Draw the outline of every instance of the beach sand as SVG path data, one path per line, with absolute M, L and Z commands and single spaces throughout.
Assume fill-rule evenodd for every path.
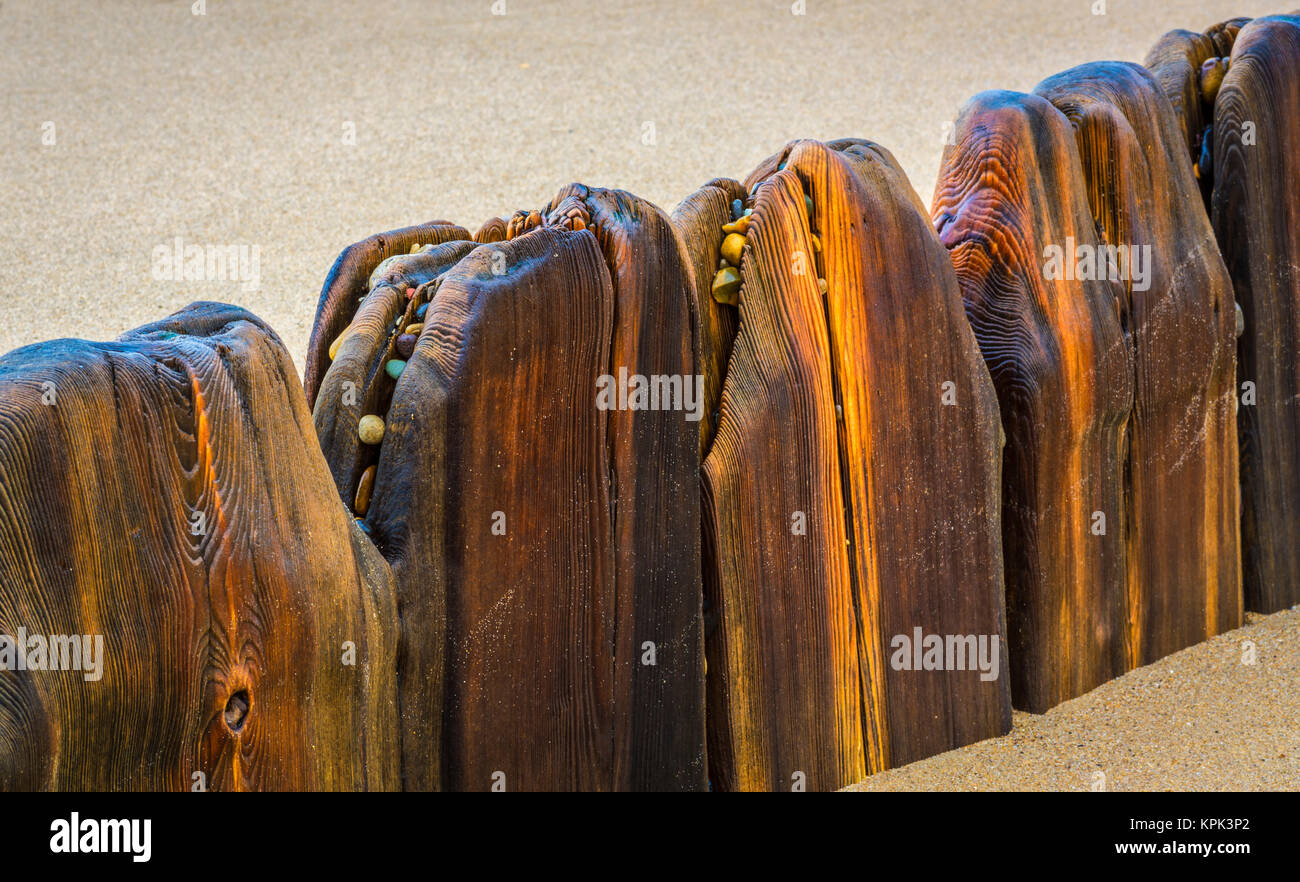
M 193 15 L 192 0 L 73 3 L 0 0 L 0 164 L 4 226 L 0 241 L 0 351 L 65 335 L 105 340 L 199 300 L 236 302 L 269 321 L 301 366 L 323 278 L 340 249 L 372 233 L 440 217 L 474 228 L 490 216 L 542 205 L 568 181 L 628 189 L 667 209 L 713 176 L 741 177 L 790 138 L 869 137 L 893 151 L 928 205 L 948 123 L 968 97 L 989 87 L 1028 90 L 1049 74 L 1093 59 L 1141 60 L 1162 32 L 1286 9 L 1248 0 L 1109 2 L 1106 15 L 1093 15 L 1093 0 L 869 3 L 808 0 L 798 17 L 787 0 L 717 3 L 504 0 L 504 15 L 494 15 L 491 0 L 468 2 L 206 2 L 206 15 Z M 879 776 L 869 787 L 1089 787 L 1100 770 L 1109 789 L 1300 787 L 1300 613 L 1291 610 L 1131 674 L 1041 717 L 1017 715 L 1015 733 Z M 194 281 L 160 279 L 154 250 L 171 248 L 182 245 L 242 247 L 257 258 L 257 279 Z M 1238 664 L 1240 639 L 1260 645 L 1257 666 Z
M 191 0 L 71 3 L 0 0 L 1 201 L 5 221 L 0 248 L 0 351 L 61 336 L 107 339 L 201 299 L 239 303 L 270 322 L 301 366 L 322 280 L 340 249 L 372 233 L 438 217 L 475 228 L 490 216 L 541 205 L 569 181 L 627 189 L 668 209 L 713 176 L 741 177 L 790 138 L 866 137 L 894 152 L 927 205 L 932 195 L 946 128 L 966 98 L 985 88 L 1030 89 L 1043 78 L 1077 63 L 1106 59 L 1141 60 L 1161 33 L 1179 27 L 1200 29 L 1229 17 L 1281 10 L 1253 0 L 1110 2 L 1107 15 L 1092 15 L 1092 0 L 868 3 L 806 0 L 802 17 L 784 0 L 719 3 L 504 0 L 505 15 L 492 15 L 492 1 L 243 2 L 207 0 L 205 16 L 192 15 Z M 154 250 L 182 244 L 258 247 L 258 285 L 237 281 L 155 279 Z
M 1247 625 L 1142 667 L 1040 715 L 1015 712 L 1012 732 L 874 776 L 849 790 L 1020 790 L 1193 791 L 1300 790 L 1300 607 L 1266 616 L 1247 613 Z

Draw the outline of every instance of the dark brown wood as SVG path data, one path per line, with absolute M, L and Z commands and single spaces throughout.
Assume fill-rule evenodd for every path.
M 1073 124 L 1092 216 L 1105 244 L 1124 249 L 1126 263 L 1115 265 L 1122 290 L 1120 319 L 1134 343 L 1134 407 L 1129 423 L 1124 486 L 1130 668 L 1137 667 L 1242 624 L 1235 396 L 1235 308 L 1231 281 L 1219 253 L 1184 147 L 1182 130 L 1158 83 L 1145 68 L 1128 63 L 1104 62 L 1079 66 L 1043 81 L 1034 92 L 1050 100 Z
M 320 296 L 309 342 L 304 373 L 304 386 L 309 407 L 314 408 L 319 384 L 330 364 L 328 352 L 330 345 L 349 325 L 361 301 L 369 291 L 370 276 L 382 261 L 390 257 L 408 253 L 416 244 L 438 244 L 453 240 L 467 240 L 471 237 L 466 229 L 442 220 L 434 221 L 381 233 L 353 244 L 340 253 L 327 275 Z
M 972 99 L 957 118 L 953 144 L 945 148 L 932 210 L 935 224 L 956 268 L 968 316 L 996 386 L 1005 433 L 1002 506 L 1012 696 L 1017 707 L 1039 712 L 1083 693 L 1129 669 L 1133 651 L 1128 625 L 1123 468 L 1127 421 L 1133 405 L 1133 356 L 1128 335 L 1120 321 L 1121 285 L 1107 280 L 1084 280 L 1046 271 L 1049 246 L 1071 253 L 1078 245 L 1096 252 L 1099 241 L 1073 130 L 1065 116 L 1043 98 L 1012 92 L 984 92 Z
M 1257 18 L 1242 28 L 1234 44 L 1229 67 L 1214 106 L 1212 223 L 1244 317 L 1244 331 L 1239 340 L 1237 379 L 1241 405 L 1237 414 L 1241 468 L 1243 570 L 1246 609 L 1268 613 L 1300 603 L 1300 408 L 1300 16 Z
M 113 343 L 62 340 L 26 347 L 0 358 L 0 468 L 4 487 L 0 534 L 0 634 L 103 635 L 102 677 L 91 681 L 80 671 L 4 671 L 0 676 L 0 790 L 191 790 L 277 790 L 394 789 L 399 785 L 395 668 L 397 625 L 392 574 L 335 498 L 291 358 L 273 332 L 248 312 L 217 304 L 195 304 L 168 318 L 132 331 Z
M 613 788 L 614 651 L 616 608 L 606 417 L 593 406 L 596 377 L 606 371 L 613 312 L 612 287 L 592 235 L 545 228 L 510 241 L 478 248 L 447 272 L 429 309 L 426 328 L 393 397 L 368 524 L 395 571 L 404 626 L 403 709 L 411 742 L 404 746 L 407 789 L 438 785 L 450 790 L 487 790 L 499 781 L 507 790 Z
M 718 789 L 835 789 L 878 770 L 1010 730 L 998 507 L 998 420 L 994 390 L 964 316 L 954 271 L 900 169 L 888 153 L 867 141 L 797 142 L 763 163 L 747 182 L 754 207 L 743 256 L 739 327 L 725 380 L 718 431 L 705 465 L 706 591 L 719 619 L 709 641 L 710 771 Z M 987 682 L 974 670 L 904 670 L 896 662 L 898 636 L 911 640 L 917 627 L 926 635 L 983 635 L 998 662 Z
M 1156 78 L 1162 91 L 1171 104 L 1190 156 L 1194 162 L 1200 151 L 1201 136 L 1205 127 L 1212 121 L 1212 107 L 1202 99 L 1199 77 L 1201 66 L 1207 59 L 1229 56 L 1238 31 L 1250 18 L 1235 18 L 1215 25 L 1201 33 L 1179 29 L 1165 34 L 1152 48 L 1144 62 Z
M 699 427 L 703 419 L 700 327 L 689 257 L 668 216 L 657 207 L 624 191 L 574 185 L 564 188 L 551 203 L 555 207 L 574 199 L 589 219 L 600 244 L 614 290 L 614 319 L 607 376 L 680 379 L 679 409 L 615 410 L 608 412 L 617 605 L 614 760 L 615 787 L 621 790 L 698 791 L 707 787 L 703 645 Z M 652 643 L 655 663 L 646 663 Z
M 486 245 L 447 243 L 392 263 L 390 280 L 379 280 L 339 345 L 317 401 L 316 422 L 343 499 L 352 500 L 365 469 L 377 465 L 371 508 L 362 519 L 395 571 L 405 636 L 401 664 L 404 778 L 407 789 L 477 789 L 492 786 L 491 772 L 505 772 L 509 789 L 700 790 L 706 786 L 699 495 L 700 410 L 682 411 L 695 394 L 700 331 L 686 248 L 664 213 L 627 193 L 570 185 L 543 210 L 524 210 L 484 226 Z M 679 409 L 598 409 L 599 377 L 675 377 Z M 383 370 L 394 355 L 395 337 L 425 301 L 429 312 L 415 350 L 395 383 Z M 462 511 L 470 497 L 502 513 L 516 549 L 505 561 L 483 532 L 492 525 Z M 567 616 L 590 616 L 589 659 L 570 659 Z M 580 439 L 589 439 L 598 426 L 599 446 L 580 455 L 600 458 L 600 488 L 590 474 L 571 472 Z M 554 500 L 546 504 L 506 461 L 529 458 Z M 572 561 L 554 550 L 560 532 L 596 574 L 575 587 Z M 365 414 L 379 415 L 388 425 L 381 445 L 360 444 L 356 427 Z M 581 519 L 566 527 L 599 488 L 607 535 Z M 573 357 L 600 343 L 603 360 L 596 374 L 574 373 Z M 508 620 L 481 634 L 497 603 L 509 594 L 516 609 Z M 580 683 L 564 672 L 572 662 L 596 680 Z M 581 434 L 566 447 L 552 435 L 566 430 Z M 587 707 L 590 687 L 611 704 Z M 562 740 L 552 739 L 551 724 L 570 726 Z M 435 383 L 428 360 L 436 353 L 442 367 Z M 344 405 L 345 383 L 361 392 Z M 592 311 L 608 299 L 608 318 Z M 596 738 L 581 747 L 572 738 Z
M 713 179 L 683 200 L 672 213 L 672 222 L 679 233 L 688 257 L 700 326 L 701 352 L 701 370 L 705 377 L 706 400 L 703 418 L 700 422 L 700 459 L 706 456 L 716 430 L 723 382 L 738 323 L 738 314 L 735 308 L 716 302 L 711 293 L 711 286 L 719 265 L 719 249 L 724 236 L 722 227 L 731 220 L 732 201 L 745 197 L 745 190 L 735 179 Z
M 315 428 L 342 500 L 353 509 L 356 490 L 363 471 L 376 462 L 378 449 L 359 442 L 356 426 L 363 415 L 385 413 L 391 403 L 396 382 L 384 372 L 386 363 L 396 357 L 396 339 L 403 329 L 418 321 L 415 314 L 418 305 L 427 301 L 427 295 L 406 297 L 408 289 L 432 288 L 440 275 L 475 248 L 473 241 L 452 240 L 420 253 L 398 255 L 392 258 L 339 337 L 335 354 L 319 384 L 313 414 Z

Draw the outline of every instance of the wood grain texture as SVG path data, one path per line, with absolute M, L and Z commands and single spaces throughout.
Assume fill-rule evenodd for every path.
M 1243 402 L 1237 414 L 1241 471 L 1243 574 L 1246 609 L 1268 613 L 1300 603 L 1300 385 L 1300 147 L 1300 16 L 1258 18 L 1242 28 L 1233 47 L 1231 63 L 1214 106 L 1214 178 L 1210 217 L 1244 317 L 1244 332 L 1238 341 L 1238 383 L 1254 383 L 1254 405 Z
M 439 276 L 476 247 L 472 241 L 451 240 L 420 253 L 396 256 L 363 300 L 344 331 L 334 357 L 319 384 L 313 412 L 314 425 L 341 498 L 351 509 L 361 472 L 376 461 L 378 449 L 360 443 L 357 433 L 358 422 L 363 415 L 386 413 L 394 395 L 395 381 L 384 372 L 386 362 L 395 357 L 395 339 L 402 329 L 416 322 L 416 305 L 428 300 L 426 296 L 406 298 L 404 290 L 434 285 Z
M 711 292 L 711 286 L 719 265 L 719 249 L 724 236 L 722 226 L 731 220 L 731 205 L 735 199 L 743 199 L 746 193 L 739 183 L 731 179 L 713 179 L 681 201 L 671 215 L 672 223 L 679 233 L 686 249 L 700 324 L 701 357 L 700 368 L 705 378 L 705 397 L 704 415 L 700 423 L 700 461 L 706 456 L 716 430 L 723 383 L 738 323 L 738 314 L 736 308 L 715 302 Z
M 620 790 L 701 790 L 706 788 L 704 667 L 699 479 L 699 425 L 685 409 L 665 409 L 608 411 L 617 606 L 616 666 L 615 777 Z M 686 388 L 694 389 L 701 357 L 700 324 L 687 251 L 668 216 L 656 206 L 627 192 L 573 184 L 561 189 L 546 211 L 559 208 L 568 198 L 581 204 L 594 227 L 613 286 L 615 302 L 608 376 L 681 377 L 684 408 Z M 655 665 L 641 663 L 647 643 L 655 644 Z
M 1238 31 L 1250 18 L 1235 18 L 1217 24 L 1201 33 L 1181 29 L 1168 32 L 1152 47 L 1143 64 L 1153 72 L 1161 90 L 1171 105 L 1189 154 L 1194 160 L 1199 153 L 1201 133 L 1212 120 L 1212 109 L 1202 100 L 1199 78 L 1200 66 L 1209 58 L 1229 56 Z
M 673 377 L 694 384 L 701 334 L 687 250 L 665 213 L 630 194 L 576 185 L 566 186 L 544 210 L 515 212 L 510 224 L 489 222 L 491 242 L 476 247 L 453 241 L 397 262 L 440 261 L 419 279 L 407 272 L 386 292 L 381 283 L 362 305 L 321 386 L 315 418 L 342 497 L 351 499 L 363 469 L 377 464 L 373 501 L 363 520 L 396 573 L 403 630 L 401 663 L 404 785 L 409 789 L 483 789 L 492 785 L 491 773 L 505 771 L 508 789 L 701 790 L 706 786 L 699 494 L 699 425 L 683 409 L 598 410 L 599 376 Z M 415 352 L 395 383 L 380 370 L 392 353 L 392 331 L 432 297 Z M 356 422 L 364 412 L 384 415 L 388 428 L 379 448 L 357 443 Z M 366 378 L 363 395 L 348 409 L 339 403 L 344 383 Z M 504 537 L 487 533 L 498 510 L 508 526 Z M 576 626 L 589 636 L 576 651 L 567 630 Z M 408 303 L 399 291 L 412 281 L 418 283 Z
M 863 778 L 869 772 L 854 595 L 840 469 L 829 339 L 816 278 L 810 275 L 783 277 L 774 271 L 789 265 L 790 253 L 810 247 L 801 186 L 791 172 L 773 180 L 755 206 L 745 257 L 740 325 L 725 380 L 718 431 L 703 469 L 706 545 L 711 566 L 704 583 L 718 620 L 709 637 L 708 714 L 710 778 L 717 790 L 788 790 L 794 773 L 802 771 L 813 789 L 833 789 Z M 792 533 L 796 512 L 806 515 L 806 536 Z M 878 746 L 881 720 L 873 718 Z
M 1081 66 L 1044 80 L 1034 91 L 1052 102 L 1073 124 L 1092 215 L 1105 244 L 1138 250 L 1138 258 L 1119 276 L 1123 291 L 1120 317 L 1134 344 L 1134 401 L 1124 475 L 1130 669 L 1242 625 L 1235 393 L 1235 309 L 1231 282 L 1219 252 L 1183 147 L 1182 130 L 1156 80 L 1144 67 L 1107 61 Z
M 955 273 L 915 192 L 891 153 L 866 140 L 842 139 L 821 150 L 807 143 L 792 148 L 786 163 L 809 184 L 817 228 L 824 231 L 819 264 L 828 283 L 827 315 L 843 412 L 843 432 L 854 516 L 852 543 L 859 578 L 860 605 L 879 608 L 877 628 L 883 645 L 920 627 L 925 634 L 997 636 L 998 679 L 986 682 L 973 672 L 897 670 L 892 663 L 884 668 L 889 766 L 900 765 L 1010 730 L 1011 712 L 1006 662 L 1002 561 L 999 518 L 1000 430 L 996 394 L 963 310 Z M 845 175 L 836 159 L 855 173 Z M 956 404 L 943 403 L 948 390 Z
M 425 223 L 377 234 L 349 246 L 340 253 L 327 275 L 319 299 L 308 347 L 304 372 L 304 386 L 309 407 L 314 408 L 320 382 L 330 365 L 329 346 L 350 324 L 361 300 L 368 292 L 370 275 L 386 258 L 407 253 L 415 244 L 437 244 L 454 240 L 467 240 L 471 238 L 466 229 L 442 220 L 433 220 Z
M 395 710 L 397 625 L 391 571 L 337 503 L 290 357 L 274 334 L 255 317 L 232 306 L 197 303 L 166 319 L 130 332 L 112 344 L 65 340 L 25 347 L 0 360 L 0 633 L 104 635 L 103 679 L 88 682 L 80 671 L 6 671 L 0 678 L 0 790 L 190 790 L 199 771 L 211 790 L 393 789 L 399 784 Z M 343 663 L 348 640 L 355 644 L 356 665 Z
M 743 260 L 739 329 L 724 385 L 719 430 L 705 464 L 707 592 L 719 619 L 710 639 L 710 771 L 719 789 L 789 789 L 797 771 L 812 789 L 836 789 L 871 772 L 1010 730 L 1010 705 L 1005 672 L 985 683 L 975 671 L 902 671 L 889 662 L 896 634 L 983 634 L 1004 642 L 998 494 L 998 426 L 995 393 L 964 315 L 953 269 L 893 156 L 868 141 L 794 142 L 748 178 L 754 209 Z M 957 406 L 943 405 L 945 382 L 952 382 Z M 807 533 L 793 527 L 802 514 Z
M 985 92 L 970 100 L 957 120 L 953 144 L 945 149 L 932 210 L 935 224 L 956 268 L 967 313 L 997 389 L 1006 441 L 1003 462 L 1003 528 L 1012 695 L 1016 706 L 1038 712 L 1089 690 L 1127 670 L 1133 651 L 1129 644 L 1123 480 L 1127 420 L 1133 406 L 1133 355 L 1119 315 L 1123 292 L 1118 282 L 1049 278 L 1045 270 L 1046 247 L 1076 244 L 1095 249 L 1099 243 L 1073 129 L 1065 116 L 1041 97 L 1009 92 Z M 1105 516 L 1105 535 L 1094 534 L 1097 511 Z
M 446 274 L 430 307 L 425 330 L 394 394 L 368 523 L 397 576 L 404 632 L 403 707 L 410 743 L 405 745 L 408 789 L 440 783 L 445 790 L 487 790 L 501 771 L 508 790 L 613 788 L 615 580 L 605 415 L 594 408 L 595 378 L 606 370 L 614 310 L 611 284 L 592 235 L 546 228 L 508 242 L 478 248 Z M 504 515 L 504 536 L 492 533 L 497 511 Z M 493 273 L 493 255 L 504 254 L 504 274 Z M 430 762 L 441 766 L 440 782 L 423 769 Z

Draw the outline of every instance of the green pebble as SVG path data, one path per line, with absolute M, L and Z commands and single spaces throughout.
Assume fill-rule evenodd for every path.
M 813 201 L 812 201 L 811 197 L 805 194 L 805 200 L 806 210 L 807 214 L 812 215 L 814 211 Z
M 399 359 L 392 359 L 387 362 L 385 366 L 386 373 L 393 379 L 399 378 L 406 366 L 407 362 Z

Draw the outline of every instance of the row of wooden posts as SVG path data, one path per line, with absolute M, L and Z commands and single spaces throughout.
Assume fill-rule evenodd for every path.
M 2 789 L 833 790 L 885 769 L 1010 731 L 1012 707 L 1041 713 L 1127 671 L 1242 624 L 1244 609 L 1271 613 L 1300 601 L 1300 16 L 1278 16 L 1165 35 L 1145 64 L 1088 63 L 1044 80 L 1032 93 L 984 92 L 960 112 L 928 213 L 889 151 L 867 140 L 793 141 L 743 180 L 713 179 L 668 214 L 626 192 L 568 185 L 545 208 L 491 221 L 476 233 L 441 220 L 376 235 L 345 250 L 325 281 L 302 382 L 275 332 L 242 308 L 200 303 L 106 344 L 58 339 L 0 357 L 0 784 Z

